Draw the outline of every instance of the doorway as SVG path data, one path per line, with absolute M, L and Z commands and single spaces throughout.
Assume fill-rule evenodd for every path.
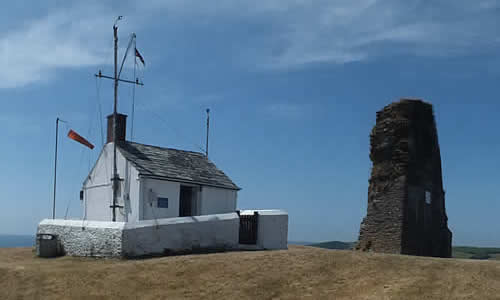
M 186 186 L 181 185 L 180 188 L 179 209 L 179 216 L 182 217 L 189 216 L 193 216 L 193 195 L 194 195 L 192 187 Z

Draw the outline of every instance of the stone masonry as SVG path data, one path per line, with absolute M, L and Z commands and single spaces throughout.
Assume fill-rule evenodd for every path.
M 370 135 L 371 152 L 369 157 L 373 163 L 369 182 L 367 214 L 361 224 L 359 239 L 356 246 L 357 250 L 413 255 L 442 257 L 451 257 L 451 244 L 452 234 L 447 225 L 447 217 L 445 207 L 445 193 L 443 189 L 440 151 L 435 121 L 431 104 L 418 100 L 402 99 L 398 102 L 392 103 L 377 113 L 376 123 Z

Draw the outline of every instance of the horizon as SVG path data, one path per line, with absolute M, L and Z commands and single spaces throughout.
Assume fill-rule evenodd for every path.
M 289 240 L 314 242 L 329 241 L 356 241 L 367 206 L 368 181 L 371 169 L 369 137 L 377 112 L 387 105 L 402 98 L 418 98 L 433 104 L 441 153 L 448 225 L 453 234 L 453 245 L 500 247 L 497 218 L 500 206 L 497 192 L 500 164 L 499 118 L 500 37 L 495 26 L 500 15 L 500 2 L 488 0 L 474 2 L 442 0 L 433 3 L 365 0 L 355 3 L 348 1 L 257 1 L 251 5 L 239 0 L 210 4 L 193 0 L 161 2 L 150 0 L 139 3 L 130 1 L 92 2 L 83 5 L 75 1 L 19 2 L 5 4 L 0 20 L 4 30 L 0 35 L 0 60 L 4 66 L 0 73 L 0 93 L 4 106 L 0 116 L 4 171 L 1 176 L 0 235 L 33 235 L 41 219 L 51 217 L 56 117 L 69 122 L 60 124 L 57 190 L 57 217 L 79 218 L 82 212 L 78 195 L 84 179 L 97 158 L 105 140 L 105 118 L 112 110 L 112 81 L 95 79 L 94 73 L 112 74 L 112 25 L 117 15 L 125 16 L 119 23 L 119 61 L 123 55 L 131 32 L 137 33 L 137 47 L 146 62 L 145 68 L 139 63 L 136 73 L 146 86 L 135 88 L 134 142 L 193 151 L 202 152 L 205 144 L 206 108 L 210 109 L 210 159 L 242 189 L 238 194 L 238 209 L 283 209 L 289 213 Z M 132 86 L 120 84 L 118 111 L 128 115 L 127 140 L 131 133 Z M 90 151 L 64 136 L 71 128 L 97 146 Z M 123 78 L 133 78 L 133 59 L 128 59 L 123 70 Z
M 349 243 L 354 243 L 357 241 L 345 241 L 333 240 L 311 241 L 304 241 L 288 240 L 288 244 L 291 245 L 302 245 L 309 246 L 318 244 L 334 242 Z M 35 245 L 35 235 L 23 234 L 0 234 L 0 238 L 4 237 L 15 237 L 24 238 L 28 237 L 33 238 L 32 244 Z M 8 246 L 9 247 L 14 247 L 25 246 L 25 244 L 29 241 L 25 240 L 21 240 L 23 241 L 16 241 L 17 243 L 12 242 L 15 244 Z M 451 246 L 456 247 L 468 247 L 471 245 L 461 245 L 463 244 L 457 245 L 454 244 Z M 489 247 L 473 246 L 471 247 L 488 248 L 496 248 L 494 247 Z M 0 249 L 1 248 L 6 246 L 2 246 L 2 242 L 4 241 L 0 239 Z

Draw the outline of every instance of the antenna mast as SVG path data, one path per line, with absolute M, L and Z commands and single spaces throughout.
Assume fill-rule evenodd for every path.
M 123 16 L 119 16 L 115 22 L 113 26 L 114 38 L 114 100 L 113 123 L 113 166 L 112 189 L 113 194 L 112 197 L 112 207 L 111 205 L 113 215 L 112 220 L 114 223 L 116 220 L 116 206 L 117 194 L 119 179 L 116 162 L 117 162 L 116 154 L 117 150 L 116 140 L 117 116 L 117 92 L 118 88 L 117 65 L 118 40 L 117 31 L 118 28 L 116 24 Z
M 119 81 L 130 83 L 138 85 L 143 85 L 143 83 L 139 82 L 137 78 L 133 81 L 120 79 L 118 72 L 118 64 L 117 60 L 118 52 L 118 47 L 117 22 L 123 18 L 122 16 L 118 16 L 113 26 L 114 42 L 114 75 L 113 77 L 102 75 L 101 71 L 94 76 L 101 78 L 114 79 L 114 99 L 113 122 L 113 177 L 111 178 L 113 195 L 111 208 L 113 213 L 112 220 L 114 223 L 116 220 L 116 208 L 121 208 L 124 206 L 117 205 L 117 196 L 120 179 L 117 170 L 117 105 L 117 101 L 118 85 Z M 127 54 L 126 52 L 122 63 L 122 67 Z M 135 33 L 132 37 L 135 38 Z M 128 53 L 128 47 L 127 50 Z
M 207 116 L 207 124 L 206 141 L 206 155 L 208 158 L 209 141 L 209 125 L 210 117 L 209 112 L 210 114 L 210 109 L 207 108 L 206 110 Z

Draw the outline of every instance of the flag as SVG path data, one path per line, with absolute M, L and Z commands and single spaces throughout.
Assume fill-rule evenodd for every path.
M 145 62 L 142 56 L 136 48 L 135 50 L 135 56 L 139 58 L 143 65 L 145 66 Z
M 69 133 L 68 131 L 68 136 L 69 138 L 74 140 L 92 149 L 94 148 L 94 145 L 89 142 L 84 138 L 74 131 L 70 129 Z

